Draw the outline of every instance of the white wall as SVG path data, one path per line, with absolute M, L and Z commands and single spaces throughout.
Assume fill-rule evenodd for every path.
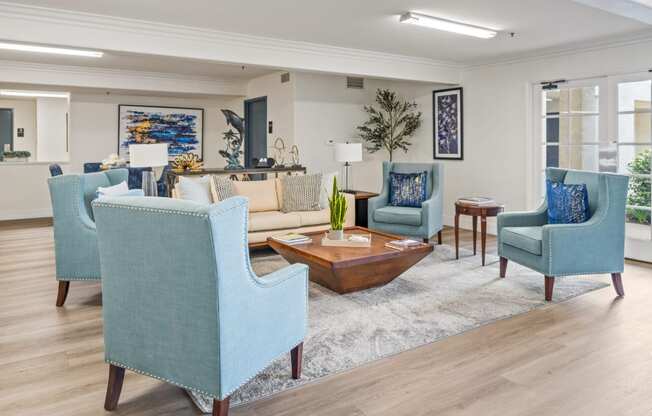
M 242 114 L 242 97 L 220 97 L 200 99 L 196 98 L 190 99 L 166 97 L 93 94 L 87 93 L 73 93 L 71 97 L 70 110 L 70 162 L 62 165 L 64 173 L 79 173 L 83 171 L 83 162 L 99 162 L 111 153 L 116 153 L 118 144 L 118 104 L 154 105 L 204 108 L 204 158 L 206 167 L 224 167 L 223 158 L 216 152 L 223 147 L 222 133 L 227 127 L 220 109 L 227 108 Z M 47 163 L 37 163 L 22 165 L 0 165 L 0 220 L 51 216 L 51 209 L 47 180 L 49 173 Z
M 36 110 L 35 99 L 16 100 L 2 99 L 0 102 L 0 108 L 9 109 L 13 109 L 13 136 L 14 150 L 29 151 L 34 158 L 36 151 Z M 17 128 L 24 128 L 24 137 L 17 137 Z
M 36 159 L 41 162 L 59 162 L 68 161 L 69 156 L 67 143 L 69 102 L 68 98 L 46 98 L 38 97 L 36 103 L 37 149 Z
M 448 163 L 446 171 L 447 183 L 454 184 L 456 196 L 467 195 L 490 195 L 506 205 L 506 210 L 518 210 L 534 208 L 531 184 L 535 174 L 532 164 L 532 84 L 545 80 L 590 78 L 591 77 L 647 71 L 652 65 L 652 42 L 648 41 L 624 46 L 590 50 L 508 64 L 488 66 L 468 70 L 463 73 L 465 137 L 464 162 Z M 452 204 L 447 200 L 445 214 L 449 222 L 453 214 Z
M 273 149 L 274 142 L 278 137 L 282 138 L 288 151 L 294 142 L 294 87 L 295 83 L 294 78 L 294 74 L 291 74 L 289 82 L 281 83 L 281 72 L 278 72 L 253 79 L 247 85 L 247 99 L 267 96 L 267 121 L 273 121 L 273 133 L 267 133 L 267 145 L 269 157 L 275 157 Z M 244 117 L 244 113 L 239 115 Z

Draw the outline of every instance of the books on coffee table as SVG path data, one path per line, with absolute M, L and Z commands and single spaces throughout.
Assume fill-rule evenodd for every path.
M 410 239 L 404 239 L 400 240 L 393 240 L 386 243 L 385 244 L 386 247 L 402 251 L 411 248 L 423 245 L 421 241 Z
M 280 242 L 291 245 L 311 242 L 313 240 L 309 237 L 301 234 L 292 233 L 276 236 L 271 237 Z
M 467 205 L 480 206 L 495 205 L 496 203 L 493 198 L 485 197 L 464 197 L 458 199 L 457 202 L 463 204 Z

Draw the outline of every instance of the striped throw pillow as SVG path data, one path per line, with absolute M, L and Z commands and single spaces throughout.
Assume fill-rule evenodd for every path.
M 319 201 L 321 189 L 322 173 L 316 174 L 289 176 L 285 176 L 281 179 L 282 187 L 283 203 L 281 208 L 282 212 L 311 211 L 320 211 Z
M 216 175 L 212 175 L 211 178 L 210 185 L 211 193 L 213 198 L 213 202 L 217 202 L 222 201 L 228 198 L 235 196 L 235 190 L 233 184 L 231 180 L 225 177 L 221 177 Z

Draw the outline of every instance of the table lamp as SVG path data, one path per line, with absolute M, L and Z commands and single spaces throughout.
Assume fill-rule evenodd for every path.
M 349 192 L 349 169 L 351 165 L 351 162 L 357 162 L 362 161 L 362 143 L 351 143 L 347 142 L 345 143 L 335 143 L 335 160 L 338 162 L 344 162 L 345 170 L 345 187 L 344 192 Z
M 129 145 L 129 149 L 130 167 L 137 168 L 152 167 L 150 168 L 162 167 L 168 165 L 168 145 L 164 143 L 161 144 L 157 143 L 155 144 L 141 144 Z M 157 196 L 157 188 L 156 179 L 153 171 L 142 171 L 142 188 L 146 196 Z

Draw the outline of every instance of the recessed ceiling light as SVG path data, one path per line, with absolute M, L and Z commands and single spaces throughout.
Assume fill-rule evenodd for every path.
M 0 90 L 0 96 L 28 97 L 54 98 L 69 98 L 69 93 L 61 92 L 50 92 L 28 91 L 20 91 Z
M 466 24 L 412 12 L 406 12 L 400 16 L 399 22 L 431 28 L 439 30 L 461 34 L 486 39 L 494 38 L 497 34 L 496 30 Z
M 86 57 L 101 58 L 104 53 L 100 51 L 95 51 L 76 49 L 62 48 L 34 45 L 0 42 L 0 49 L 27 52 L 39 53 L 54 54 Z

